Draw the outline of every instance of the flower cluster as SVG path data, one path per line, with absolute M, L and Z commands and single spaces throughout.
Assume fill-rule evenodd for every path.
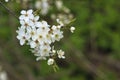
M 35 5 L 36 9 L 39 10 L 40 10 L 40 14 L 45 16 L 46 15 L 48 14 L 50 10 L 54 9 L 55 13 L 54 11 L 54 15 L 53 13 L 51 14 L 50 12 L 50 16 L 53 21 L 58 18 L 62 21 L 62 23 L 66 24 L 66 25 L 70 23 L 70 22 L 74 17 L 69 8 L 68 8 L 64 5 L 62 0 L 49 0 L 51 1 L 47 0 L 36 0 Z
M 74 17 L 69 8 L 68 8 L 64 5 L 62 0 L 55 0 L 55 3 L 54 3 L 56 7 L 56 10 L 60 12 L 56 14 L 51 14 L 51 19 L 54 20 L 57 18 L 59 18 L 62 22 L 63 23 L 66 25 L 70 23 L 70 22 Z
M 48 2 L 48 0 L 37 0 L 35 4 L 35 6 L 38 10 L 42 10 L 41 11 L 40 13 L 43 15 L 46 15 L 48 12 L 50 8 L 50 6 Z
M 18 35 L 17 34 L 17 38 L 20 42 L 20 45 L 22 45 L 26 44 L 30 46 L 31 50 L 37 58 L 36 57 L 37 62 L 39 60 L 48 60 L 48 65 L 53 65 L 55 63 L 54 59 L 57 55 L 58 58 L 62 58 L 63 60 L 65 58 L 64 53 L 64 51 L 60 50 L 55 50 L 53 44 L 54 42 L 59 41 L 63 38 L 63 31 L 61 29 L 64 25 L 58 18 L 57 21 L 58 25 L 54 25 L 50 26 L 46 21 L 39 21 L 39 16 L 35 16 L 33 13 L 33 10 L 26 10 L 28 11 L 23 10 L 22 9 L 21 14 L 19 18 L 21 26 L 20 28 L 19 26 L 17 31 L 16 31 Z

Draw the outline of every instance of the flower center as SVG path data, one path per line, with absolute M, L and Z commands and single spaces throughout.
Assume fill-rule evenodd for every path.
M 34 35 L 36 33 L 32 32 L 31 31 L 31 35 Z
M 60 35 L 56 34 L 55 37 L 58 38 L 59 36 Z
M 25 23 L 25 27 L 29 26 L 28 25 L 28 23 Z
M 42 35 L 39 35 L 39 38 L 42 39 Z
M 35 43 L 38 44 L 39 42 L 40 41 L 36 40 Z
M 28 15 L 29 14 L 25 14 L 26 18 Z
M 25 40 L 26 39 L 25 36 L 21 37 Z

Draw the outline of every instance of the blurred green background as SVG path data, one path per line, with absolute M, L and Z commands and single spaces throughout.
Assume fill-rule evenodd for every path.
M 59 71 L 55 73 L 52 68 L 46 64 L 46 61 L 41 61 L 37 62 L 36 63 L 35 58 L 31 52 L 29 51 L 29 47 L 27 46 L 21 46 L 20 47 L 19 42 L 16 38 L 16 31 L 19 26 L 20 26 L 19 22 L 15 17 L 8 13 L 8 12 L 0 3 L 0 64 L 7 73 L 9 80 L 120 80 L 120 0 L 63 0 L 65 6 L 67 6 L 75 16 L 76 20 L 73 24 L 74 25 L 76 29 L 74 34 L 70 34 L 69 31 L 66 31 L 64 39 L 60 42 L 57 43 L 57 47 L 61 48 L 65 51 L 66 59 L 64 60 L 57 60 L 57 63 L 60 68 L 60 70 Z M 6 4 L 3 0 L 3 4 L 12 10 L 18 17 L 20 14 L 20 10 L 25 9 L 29 9 L 25 8 L 22 4 L 12 1 Z M 48 16 L 42 18 L 49 21 L 49 13 Z M 32 0 L 29 8 L 32 8 L 32 3 L 33 5 L 35 0 L 33 0 L 33 3 Z

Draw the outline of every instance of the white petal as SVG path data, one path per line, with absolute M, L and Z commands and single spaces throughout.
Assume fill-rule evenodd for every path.
M 38 36 L 39 35 L 35 35 L 33 36 L 32 37 L 33 42 L 34 41 L 37 40 Z
M 52 27 L 53 30 L 56 30 L 57 28 L 54 24 Z
M 39 20 L 39 16 L 36 16 L 35 19 L 36 21 Z
M 23 25 L 26 23 L 22 20 L 20 20 L 20 24 Z
M 27 11 L 23 10 L 22 9 L 21 14 L 26 14 L 26 12 Z
M 27 33 L 30 33 L 32 31 L 31 27 L 28 27 L 27 29 Z
M 24 45 L 25 42 L 26 41 L 21 39 L 20 41 L 20 45 Z
M 31 37 L 32 36 L 28 33 L 26 33 L 26 36 L 25 36 L 28 41 Z
M 21 38 L 22 37 L 18 35 L 16 38 L 20 40 Z
M 34 19 L 34 15 L 33 14 L 29 14 L 29 18 L 32 19 Z
M 65 56 L 62 56 L 62 59 L 65 59 Z
M 47 27 L 49 27 L 48 23 L 46 21 L 42 21 L 42 24 Z
M 73 31 L 74 33 L 75 27 L 71 27 L 70 30 L 73 34 Z
M 33 28 L 35 28 L 35 26 L 33 22 L 34 21 L 30 21 L 29 25 Z
M 31 9 L 27 11 L 27 14 L 32 14 L 33 10 Z
M 30 42 L 30 47 L 33 48 L 37 47 L 36 46 L 36 43 L 33 41 Z
M 26 27 L 25 26 L 21 26 L 21 28 L 25 29 Z
M 29 17 L 24 17 L 25 22 L 29 22 Z
M 18 34 L 22 36 L 25 36 L 24 28 L 23 30 L 19 30 Z
M 40 57 L 38 57 L 37 56 L 36 61 L 38 61 L 42 58 Z
M 23 20 L 25 18 L 22 14 L 19 18 L 21 20 Z
M 42 25 L 42 23 L 41 22 L 37 22 L 35 23 L 36 27 L 41 27 Z
M 58 19 L 55 20 L 59 23 L 61 21 Z

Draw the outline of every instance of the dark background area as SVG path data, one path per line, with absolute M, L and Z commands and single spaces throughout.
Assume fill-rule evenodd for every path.
M 60 70 L 59 71 L 55 73 L 52 68 L 46 64 L 46 61 L 35 61 L 36 56 L 35 58 L 34 56 L 29 50 L 29 46 L 21 46 L 20 47 L 19 42 L 16 38 L 16 31 L 19 26 L 20 26 L 19 21 L 4 8 L 3 8 L 0 3 L 0 64 L 7 73 L 9 80 L 120 80 L 120 0 L 63 0 L 65 6 L 67 6 L 75 16 L 76 20 L 73 24 L 74 25 L 76 29 L 74 35 L 67 31 L 66 30 L 64 39 L 56 44 L 57 47 L 62 48 L 65 52 L 66 59 L 62 60 L 58 59 L 57 63 L 60 68 Z M 4 6 L 5 5 L 13 11 L 14 11 L 17 16 L 21 15 L 20 14 L 20 10 L 24 9 L 33 8 L 32 4 L 34 4 L 34 0 L 31 2 L 30 7 L 23 6 L 25 5 L 23 4 L 12 1 L 8 3 L 3 2 Z M 50 24 L 49 13 L 47 16 L 43 16 L 42 18 L 49 22 Z

